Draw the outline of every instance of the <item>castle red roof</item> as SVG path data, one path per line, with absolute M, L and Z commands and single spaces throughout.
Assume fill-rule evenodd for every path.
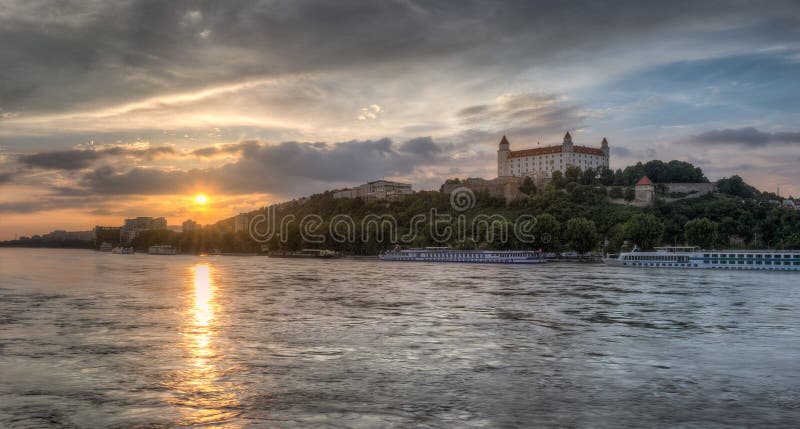
M 515 151 L 511 151 L 508 156 L 508 158 L 514 158 L 550 154 L 555 154 L 560 153 L 564 150 L 562 145 L 555 145 L 538 148 L 528 149 Z M 577 153 L 604 156 L 602 149 L 583 146 L 574 146 L 574 152 Z
M 642 186 L 649 185 L 653 185 L 653 183 L 647 176 L 643 176 L 635 185 L 636 186 Z
M 509 144 L 509 142 L 506 137 L 505 135 L 501 138 L 500 144 Z
M 594 148 L 583 146 L 574 146 L 574 152 L 577 153 L 591 154 L 594 155 L 603 156 L 604 154 L 602 149 L 598 148 Z
M 548 146 L 539 148 L 527 149 L 515 151 L 511 151 L 508 156 L 508 158 L 513 158 L 530 156 L 548 154 L 554 154 L 562 152 L 562 145 L 555 145 L 553 146 Z

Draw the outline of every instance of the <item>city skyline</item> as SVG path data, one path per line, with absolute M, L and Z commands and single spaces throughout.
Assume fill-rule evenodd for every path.
M 405 1 L 363 4 L 299 2 L 277 6 L 270 3 L 202 6 L 194 3 L 67 2 L 58 7 L 34 2 L 0 2 L 0 58 L 5 66 L 0 77 L 0 240 L 59 229 L 78 230 L 128 217 L 151 215 L 206 224 L 269 204 L 330 189 L 345 188 L 382 178 L 411 183 L 415 189 L 434 189 L 451 177 L 496 177 L 496 143 L 506 134 L 518 150 L 559 143 L 565 131 L 571 132 L 576 144 L 595 146 L 606 136 L 610 142 L 612 170 L 653 159 L 690 161 L 701 168 L 711 180 L 737 174 L 762 190 L 800 196 L 800 100 L 800 28 L 796 2 L 774 2 L 769 8 L 749 3 L 687 2 L 678 6 L 620 2 L 614 7 L 593 3 L 421 3 Z

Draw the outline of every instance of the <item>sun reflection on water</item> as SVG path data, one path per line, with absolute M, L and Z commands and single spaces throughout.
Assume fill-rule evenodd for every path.
M 215 315 L 218 311 L 218 304 L 215 297 L 217 290 L 214 280 L 212 267 L 205 263 L 198 263 L 190 268 L 192 282 L 190 291 L 192 298 L 186 312 L 186 321 L 183 329 L 185 340 L 183 345 L 188 354 L 185 368 L 176 374 L 172 387 L 176 394 L 171 402 L 180 407 L 185 420 L 192 424 L 225 423 L 226 427 L 235 427 L 236 410 L 238 405 L 234 387 L 220 380 L 226 371 L 222 357 L 215 346 L 215 333 L 217 329 Z

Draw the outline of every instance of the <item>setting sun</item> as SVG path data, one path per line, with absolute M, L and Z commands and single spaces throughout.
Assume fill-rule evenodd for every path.
M 208 199 L 206 195 L 202 194 L 199 194 L 195 196 L 195 203 L 199 204 L 200 205 L 204 205 L 207 203 Z

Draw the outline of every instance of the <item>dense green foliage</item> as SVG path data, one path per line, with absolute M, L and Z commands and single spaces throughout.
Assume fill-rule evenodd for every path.
M 574 218 L 567 221 L 565 235 L 570 248 L 581 254 L 583 254 L 597 247 L 598 236 L 594 222 L 584 218 Z
M 665 162 L 658 160 L 653 160 L 646 163 L 639 162 L 635 165 L 626 167 L 624 170 L 618 170 L 615 174 L 615 185 L 633 186 L 642 176 L 647 176 L 654 182 L 659 183 L 685 183 L 708 182 L 701 169 L 687 162 L 675 160 Z
M 718 243 L 718 224 L 704 217 L 699 219 L 688 220 L 684 226 L 684 231 L 687 244 L 697 246 L 704 248 L 712 248 Z
M 519 188 L 519 191 L 529 196 L 534 196 L 537 192 L 537 188 L 533 181 L 530 177 L 525 177 L 522 184 Z
M 654 215 L 649 213 L 636 213 L 629 220 L 625 222 L 622 228 L 622 232 L 624 239 L 639 247 L 644 250 L 649 250 L 661 243 L 664 230 L 664 223 Z

